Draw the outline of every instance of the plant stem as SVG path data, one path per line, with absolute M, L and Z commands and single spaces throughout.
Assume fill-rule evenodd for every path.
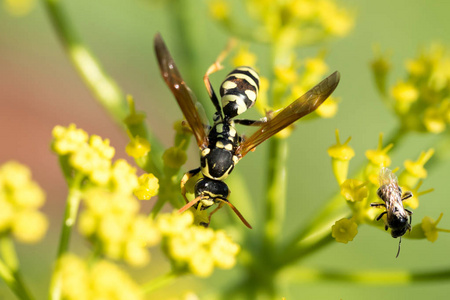
M 44 2 L 49 17 L 57 34 L 73 65 L 78 72 L 80 76 L 99 102 L 108 112 L 116 123 L 124 130 L 124 121 L 128 114 L 129 110 L 125 95 L 114 80 L 105 72 L 97 59 L 78 36 L 68 17 L 60 4 L 62 0 L 45 0 Z M 162 152 L 162 148 L 159 142 L 148 129 L 144 124 L 140 124 L 140 136 L 149 140 L 152 145 L 152 150 L 150 153 L 152 159 L 149 163 L 150 167 L 156 168 L 153 162 L 160 160 Z
M 175 271 L 171 271 L 167 273 L 154 279 L 143 285 L 142 285 L 141 289 L 143 294 L 147 294 L 153 292 L 153 291 L 171 283 L 172 282 L 178 277 L 181 275 Z
M 287 277 L 296 282 L 306 283 L 307 282 L 316 282 L 320 280 L 327 281 L 349 282 L 363 284 L 379 284 L 389 285 L 410 284 L 413 282 L 425 282 L 448 281 L 450 278 L 450 270 L 435 271 L 427 272 L 388 271 L 363 271 L 353 272 L 349 271 L 343 272 L 328 270 L 302 269 L 296 268 L 287 271 Z
M 263 244 L 268 253 L 273 253 L 273 248 L 282 227 L 285 214 L 286 190 L 286 174 L 287 140 L 274 137 L 269 142 L 268 162 L 267 183 L 266 182 L 267 190 L 266 205 L 265 210 L 264 237 Z
M 26 300 L 30 300 L 34 299 L 29 293 L 24 284 L 18 271 L 14 271 L 9 268 L 8 267 L 4 262 L 0 260 L 0 276 L 4 281 L 6 284 L 13 292 L 19 299 Z
M 70 59 L 82 78 L 89 87 L 99 101 L 108 111 L 116 122 L 122 126 L 122 120 L 126 117 L 128 110 L 127 104 L 124 96 L 117 85 L 104 71 L 94 56 L 83 43 L 76 33 L 60 4 L 63 1 L 57 0 L 46 0 L 45 2 L 48 14 L 59 37 Z
M 28 290 L 23 280 L 19 271 L 19 265 L 14 246 L 10 236 L 2 235 L 0 238 L 0 251 L 4 261 L 0 261 L 0 276 L 12 291 L 16 294 L 18 298 L 23 299 L 33 299 Z
M 76 221 L 77 215 L 82 194 L 81 189 L 81 183 L 85 176 L 81 173 L 77 172 L 74 177 L 69 183 L 69 190 L 66 205 L 65 213 L 63 221 L 61 234 L 59 244 L 57 256 L 56 261 L 60 258 L 68 251 L 72 229 Z M 53 276 L 49 292 L 50 292 L 49 298 L 53 300 L 59 300 L 61 297 L 61 278 L 60 274 L 56 273 L 56 267 L 54 267 Z
M 71 182 L 70 182 L 68 195 L 67 199 L 65 212 L 60 239 L 57 256 L 58 260 L 62 255 L 66 253 L 69 247 L 70 238 L 72 229 L 76 221 L 79 204 L 81 199 L 82 193 L 80 188 L 82 180 L 84 179 L 84 174 L 77 172 L 75 176 Z

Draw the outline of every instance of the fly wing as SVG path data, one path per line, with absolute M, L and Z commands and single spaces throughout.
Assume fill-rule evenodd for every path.
M 155 35 L 154 42 L 154 47 L 162 76 L 167 85 L 170 89 L 175 97 L 181 110 L 189 125 L 197 141 L 198 146 L 203 149 L 207 144 L 207 135 L 204 124 L 202 122 L 202 118 L 197 109 L 196 102 L 197 104 L 196 97 L 184 81 L 171 55 L 160 34 L 159 33 Z
M 253 134 L 240 145 L 237 150 L 237 154 L 240 154 L 242 158 L 250 151 L 263 142 L 280 131 L 304 116 L 312 112 L 318 108 L 330 95 L 334 91 L 338 84 L 340 79 L 340 73 L 336 71 L 299 98 L 297 99 L 267 122 L 262 124 L 257 131 Z

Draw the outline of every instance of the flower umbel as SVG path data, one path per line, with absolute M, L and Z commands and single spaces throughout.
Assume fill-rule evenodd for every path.
M 201 277 L 207 277 L 211 275 L 215 267 L 226 269 L 232 268 L 236 262 L 236 256 L 240 249 L 239 245 L 233 243 L 229 237 L 222 231 L 215 231 L 211 229 L 193 225 L 194 218 L 192 212 L 188 211 L 182 214 L 175 212 L 170 215 L 164 214 L 157 218 L 157 225 L 163 236 L 163 247 L 165 252 L 171 260 L 174 267 L 180 272 L 189 272 Z
M 26 166 L 14 161 L 10 161 L 0 166 L 0 234 L 10 233 L 21 242 L 30 243 L 39 241 L 44 235 L 48 226 L 47 218 L 38 210 L 44 203 L 45 199 L 45 193 L 36 182 L 32 180 L 30 171 Z

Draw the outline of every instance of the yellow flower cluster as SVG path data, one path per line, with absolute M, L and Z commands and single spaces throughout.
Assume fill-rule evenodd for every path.
M 0 166 L 0 234 L 10 233 L 21 242 L 31 243 L 40 240 L 46 232 L 48 226 L 48 222 L 45 216 L 38 210 L 45 202 L 45 193 L 36 182 L 32 180 L 30 171 L 26 166 L 14 161 L 10 161 Z
M 423 131 L 435 133 L 439 133 L 444 131 L 450 123 L 450 87 L 448 83 L 450 79 L 450 55 L 448 49 L 441 45 L 437 44 L 426 50 L 422 50 L 416 58 L 411 59 L 406 62 L 406 79 L 400 80 L 391 88 L 391 105 L 401 120 L 405 129 L 417 131 Z M 376 63 L 388 60 L 380 56 L 375 61 L 372 66 L 378 86 L 385 86 L 386 75 L 389 70 L 386 70 L 386 64 Z
M 105 260 L 97 261 L 93 263 L 89 263 L 74 255 L 68 254 L 60 259 L 57 264 L 57 269 L 55 275 L 61 276 L 61 298 L 69 300 L 90 299 L 131 300 L 135 300 L 142 299 L 141 292 L 138 285 L 131 279 L 127 273 L 123 271 L 115 265 Z
M 243 4 L 248 15 L 254 20 L 257 25 L 251 29 L 240 23 L 236 24 L 236 19 L 231 12 L 232 10 L 229 3 L 223 0 L 213 0 L 209 2 L 211 16 L 221 23 L 227 28 L 232 31 L 237 27 L 246 28 L 248 32 L 253 32 L 252 37 L 257 40 L 264 42 L 274 42 L 291 45 L 309 44 L 324 40 L 325 38 L 335 36 L 345 36 L 353 26 L 353 17 L 351 13 L 345 9 L 339 7 L 334 0 L 287 0 L 289 1 L 246 0 Z M 242 11 L 241 7 L 237 8 Z
M 86 208 L 80 213 L 79 228 L 80 232 L 87 237 L 109 257 L 116 259 L 122 259 L 131 265 L 142 266 L 150 260 L 150 254 L 147 248 L 159 242 L 160 236 L 152 220 L 139 213 L 139 203 L 133 194 L 140 199 L 149 199 L 157 194 L 159 188 L 158 179 L 152 174 L 145 174 L 138 178 L 136 174 L 136 169 L 130 166 L 123 158 L 111 163 L 115 151 L 109 144 L 109 140 L 103 140 L 95 134 L 89 137 L 87 133 L 72 124 L 68 127 L 56 126 L 53 132 L 54 137 L 53 146 L 54 151 L 65 158 L 71 168 L 88 179 L 80 188 L 82 192 L 82 199 Z
M 86 236 L 95 244 L 101 247 L 103 253 L 114 259 L 123 259 L 128 263 L 135 266 L 141 266 L 149 262 L 150 256 L 147 248 L 156 245 L 160 240 L 160 236 L 152 220 L 143 215 L 139 214 L 139 204 L 137 200 L 130 195 L 115 193 L 99 188 L 92 188 L 87 191 L 84 196 L 85 210 L 81 213 L 79 223 L 79 229 L 82 234 Z
M 215 231 L 211 229 L 193 225 L 194 217 L 192 212 L 188 211 L 182 214 L 175 212 L 171 214 L 163 214 L 157 217 L 157 226 L 163 237 L 163 249 L 172 262 L 174 268 L 180 272 L 188 272 L 201 277 L 206 277 L 211 275 L 215 267 L 226 269 L 232 268 L 236 262 L 236 256 L 241 248 L 236 244 L 222 231 Z
M 62 156 L 66 156 L 71 167 L 75 170 L 89 177 L 89 178 L 93 183 L 101 185 L 105 184 L 109 181 L 111 173 L 111 160 L 114 155 L 115 151 L 109 144 L 109 139 L 103 140 L 98 136 L 93 135 L 89 138 L 87 133 L 81 129 L 77 129 L 75 124 L 70 124 L 69 127 L 57 126 L 54 128 L 52 133 L 54 138 L 52 145 L 53 150 L 58 154 Z
M 328 152 L 332 159 L 333 171 L 341 188 L 341 194 L 347 202 L 352 211 L 352 219 L 343 219 L 336 222 L 332 229 L 332 236 L 339 242 L 346 243 L 352 240 L 357 233 L 357 225 L 363 223 L 372 225 L 377 227 L 384 228 L 384 222 L 375 220 L 382 211 L 369 205 L 374 202 L 383 202 L 378 198 L 377 191 L 379 187 L 379 179 L 380 169 L 387 167 L 391 164 L 391 160 L 387 153 L 393 146 L 393 144 L 383 147 L 382 135 L 381 134 L 377 149 L 370 149 L 366 151 L 366 156 L 368 160 L 367 164 L 363 171 L 359 172 L 356 178 L 347 178 L 348 167 L 349 161 L 354 155 L 353 149 L 347 145 L 350 139 L 344 144 L 340 144 L 338 133 L 337 134 L 337 144 L 330 147 Z M 413 197 L 403 202 L 405 207 L 417 208 L 419 196 L 432 191 L 432 189 L 425 191 L 419 191 L 422 181 L 426 176 L 426 172 L 424 168 L 425 164 L 435 152 L 431 149 L 422 153 L 417 161 L 406 160 L 404 163 L 405 169 L 398 177 L 398 183 L 404 192 L 409 191 L 413 192 Z M 425 234 L 418 234 L 413 238 L 425 238 Z

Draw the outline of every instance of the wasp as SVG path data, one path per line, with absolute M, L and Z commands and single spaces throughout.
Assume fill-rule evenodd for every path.
M 386 221 L 385 228 L 386 232 L 391 227 L 391 236 L 394 238 L 400 237 L 398 251 L 396 257 L 398 257 L 400 252 L 401 238 L 406 232 L 411 230 L 412 212 L 404 207 L 402 201 L 411 198 L 413 195 L 410 191 L 403 193 L 401 188 L 399 187 L 397 178 L 393 172 L 389 169 L 384 167 L 380 169 L 379 178 L 379 184 L 380 186 L 377 191 L 378 197 L 385 202 L 383 203 L 371 203 L 371 207 L 384 207 L 386 210 L 379 215 L 376 220 L 379 221 L 386 214 Z
M 193 206 L 198 210 L 204 210 L 215 204 L 219 204 L 209 215 L 209 222 L 203 225 L 207 227 L 213 214 L 225 204 L 229 206 L 248 228 L 252 228 L 235 206 L 228 201 L 230 190 L 224 181 L 230 174 L 238 162 L 249 152 L 266 140 L 302 117 L 312 112 L 320 106 L 336 88 L 339 82 L 340 74 L 336 71 L 302 96 L 283 109 L 258 120 L 240 119 L 235 118 L 254 105 L 258 95 L 259 87 L 259 75 L 253 68 L 246 66 L 239 67 L 230 72 L 220 86 L 220 102 L 215 93 L 209 78 L 211 74 L 221 69 L 222 54 L 207 70 L 203 78 L 209 97 L 216 109 L 213 117 L 214 125 L 209 127 L 202 121 L 202 117 L 197 108 L 196 98 L 183 79 L 171 55 L 160 34 L 156 34 L 154 41 L 155 52 L 163 79 L 175 97 L 200 149 L 200 167 L 186 172 L 181 181 L 181 192 L 186 202 L 185 206 L 179 210 L 180 213 Z M 187 200 L 185 185 L 188 180 L 199 173 L 203 175 L 196 183 L 194 188 L 195 199 L 191 201 Z M 259 127 L 254 134 L 245 139 L 236 132 L 235 124 Z

